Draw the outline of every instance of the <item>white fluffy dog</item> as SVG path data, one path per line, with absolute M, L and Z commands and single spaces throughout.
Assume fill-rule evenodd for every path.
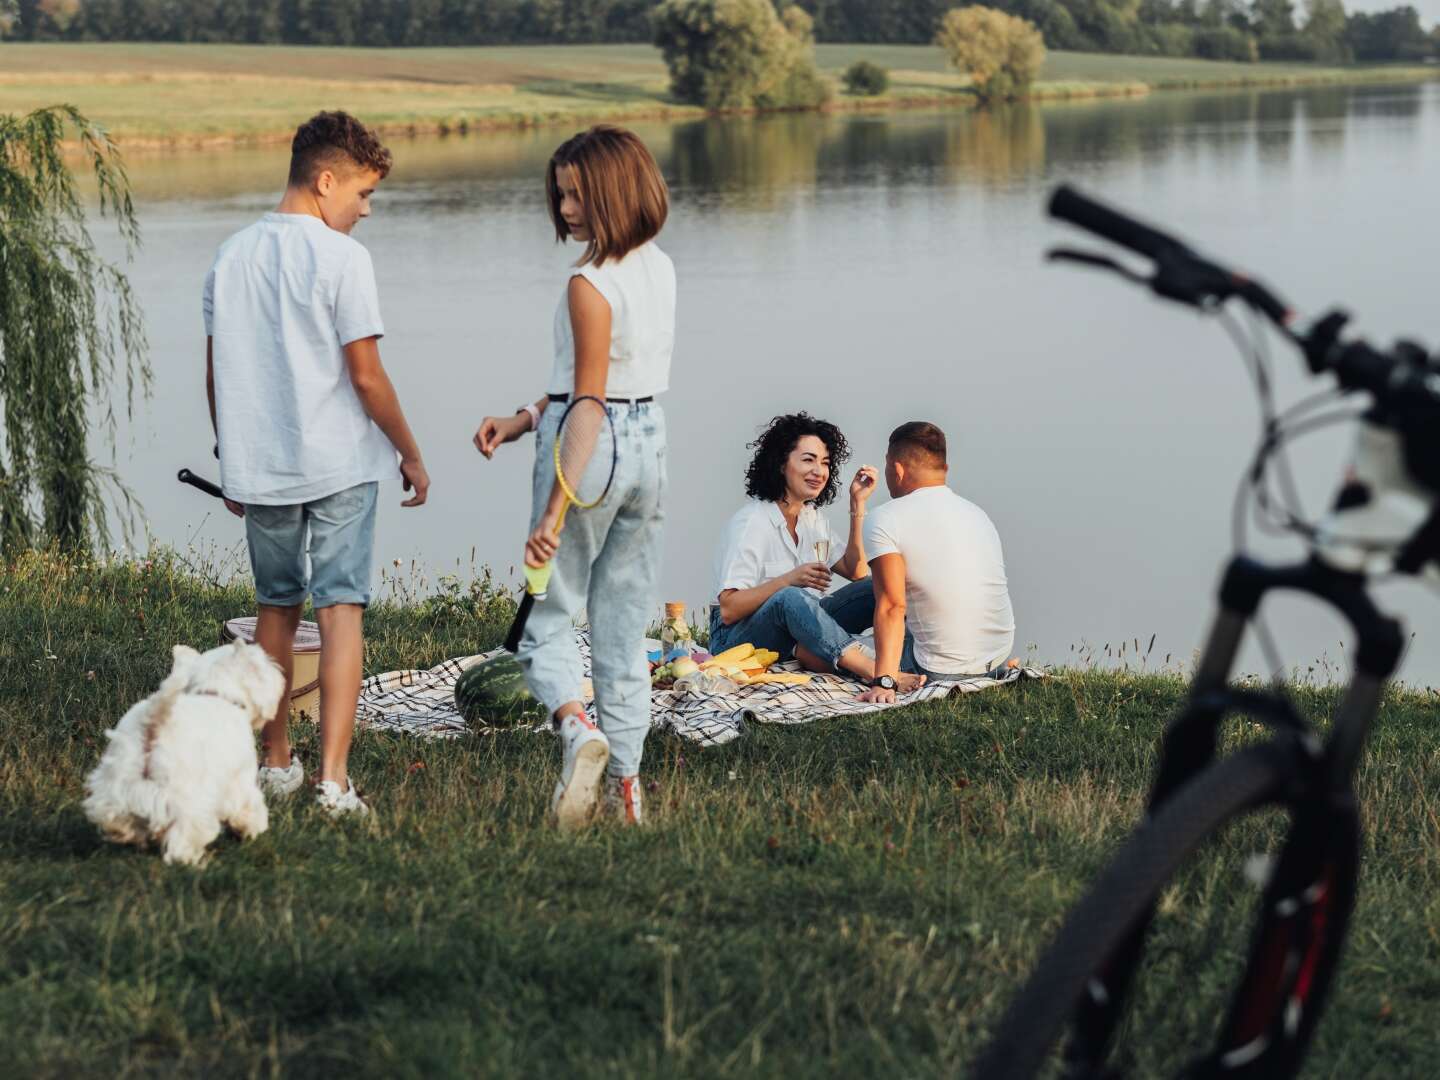
M 254 732 L 274 716 L 285 689 L 284 675 L 259 646 L 237 642 L 201 654 L 183 645 L 173 648 L 173 670 L 153 695 L 131 708 L 108 734 L 109 743 L 99 763 L 86 780 L 85 814 L 114 842 L 144 846 L 152 842 L 161 846 L 166 863 L 198 864 L 225 824 L 245 839 L 256 836 L 268 828 L 268 811 L 258 784 Z

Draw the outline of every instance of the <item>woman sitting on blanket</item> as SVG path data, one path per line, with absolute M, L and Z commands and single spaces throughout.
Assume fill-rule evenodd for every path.
M 717 604 L 712 608 L 709 649 L 713 654 L 742 643 L 779 652 L 783 658 L 793 654 L 803 667 L 817 672 L 841 671 L 867 681 L 874 676 L 874 662 L 856 637 L 873 623 L 874 600 L 861 536 L 866 502 L 876 488 L 877 470 L 862 465 L 849 486 L 850 518 L 847 544 L 837 561 L 830 562 L 837 547 L 828 522 L 819 509 L 833 502 L 840 484 L 836 470 L 849 459 L 849 447 L 842 433 L 831 423 L 801 413 L 776 417 L 750 446 L 755 450 L 746 473 L 747 504 L 733 516 L 722 534 L 715 561 Z M 897 688 L 903 693 L 924 684 L 923 676 L 901 674 Z M 833 572 L 851 582 L 827 596 Z

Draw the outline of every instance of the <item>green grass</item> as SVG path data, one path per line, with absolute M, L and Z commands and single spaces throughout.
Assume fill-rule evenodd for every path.
M 321 108 L 345 107 L 388 133 L 450 132 L 608 119 L 674 118 L 700 115 L 700 110 L 672 101 L 659 51 L 647 45 L 551 46 L 413 49 L 379 49 L 220 45 L 7 43 L 0 79 L 0 111 L 20 112 L 63 100 L 75 104 L 131 146 L 285 139 L 298 123 Z M 1034 96 L 1044 99 L 1136 94 L 1155 88 L 1309 83 L 1431 77 L 1429 70 L 1386 67 L 1327 68 L 1293 64 L 1247 64 L 1054 52 L 1050 55 Z M 821 45 L 816 52 L 821 67 L 834 80 L 854 59 L 867 58 L 892 70 L 892 89 L 880 98 L 836 97 L 834 108 L 861 109 L 974 103 L 965 79 L 949 69 L 939 49 L 927 46 Z
M 374 826 L 329 823 L 300 798 L 277 806 L 270 832 L 248 845 L 225 840 L 203 872 L 164 867 L 155 856 L 104 846 L 78 810 L 84 775 L 100 754 L 103 730 L 160 680 L 173 642 L 209 646 L 222 619 L 250 608 L 244 583 L 224 584 L 168 555 L 147 564 L 89 565 L 30 556 L 0 572 L 0 1075 L 711 1076 L 956 1075 L 1034 959 L 1038 946 L 1138 815 L 1162 722 L 1184 691 L 1178 675 L 1083 670 L 950 703 L 792 729 L 759 728 L 729 747 L 704 752 L 657 735 L 646 746 L 651 828 L 556 835 L 543 816 L 556 764 L 550 739 L 521 733 L 431 743 L 361 733 L 351 766 L 379 808 Z M 1349 951 L 1307 1074 L 1313 1077 L 1426 1076 L 1440 1049 L 1434 1014 L 1440 994 L 1440 747 L 1433 696 L 1390 694 L 1357 781 L 1366 823 L 1364 881 Z M 1270 825 L 1258 821 L 1207 854 L 1164 900 L 1137 1020 L 1124 1039 L 1133 1076 L 1154 1076 L 1205 1022 L 1244 938 L 1242 914 L 1255 897 L 1233 868 Z M 509 609 L 483 582 L 377 604 L 368 618 L 367 671 L 421 665 L 495 644 Z M 1296 689 L 1304 711 L 1318 717 L 1334 702 L 1329 689 Z M 298 749 L 314 763 L 315 732 L 300 728 Z M 1176 994 L 1181 971 L 1202 993 Z

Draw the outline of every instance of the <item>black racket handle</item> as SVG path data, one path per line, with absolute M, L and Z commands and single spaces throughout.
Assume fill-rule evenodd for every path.
M 504 648 L 512 654 L 517 653 L 527 621 L 535 601 L 535 597 L 528 589 L 524 592 L 509 632 L 504 643 Z
M 177 479 L 182 483 L 190 485 L 216 498 L 225 498 L 222 489 L 217 485 L 193 473 L 187 468 L 181 468 L 177 475 Z

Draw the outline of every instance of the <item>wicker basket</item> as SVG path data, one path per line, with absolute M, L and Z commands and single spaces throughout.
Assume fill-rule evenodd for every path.
M 301 620 L 297 629 L 293 647 L 293 664 L 292 689 L 290 697 L 290 714 L 318 722 L 320 697 L 318 675 L 320 652 L 320 635 L 317 623 Z M 222 625 L 220 639 L 222 645 L 238 639 L 252 644 L 255 639 L 256 617 L 231 618 Z

